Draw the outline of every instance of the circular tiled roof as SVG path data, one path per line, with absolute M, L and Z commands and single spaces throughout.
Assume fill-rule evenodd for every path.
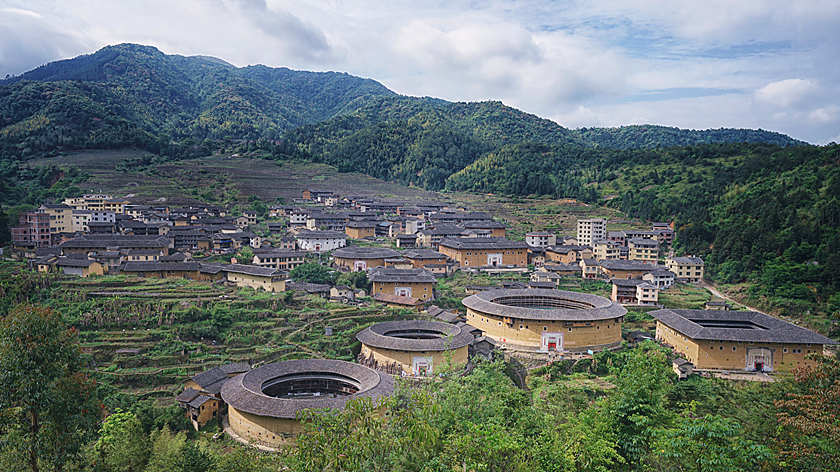
M 377 348 L 406 351 L 443 351 L 461 348 L 471 343 L 474 336 L 460 327 L 447 323 L 417 320 L 404 320 L 379 323 L 369 327 L 357 334 L 356 338 L 363 344 Z
M 495 289 L 468 296 L 462 302 L 464 306 L 475 311 L 497 316 L 521 319 L 553 321 L 590 321 L 612 319 L 624 316 L 627 311 L 620 305 L 600 296 L 589 294 L 549 289 Z
M 222 400 L 237 410 L 260 416 L 289 419 L 294 419 L 299 411 L 307 409 L 343 408 L 347 401 L 354 398 L 367 397 L 375 400 L 381 397 L 390 395 L 394 389 L 394 380 L 390 375 L 356 364 L 344 361 L 319 359 L 301 359 L 268 364 L 232 378 L 223 385 L 221 391 Z M 262 392 L 265 387 L 282 379 L 292 379 L 301 377 L 330 380 L 335 380 L 353 387 L 357 391 L 349 395 L 338 395 L 308 396 L 299 398 L 275 397 Z

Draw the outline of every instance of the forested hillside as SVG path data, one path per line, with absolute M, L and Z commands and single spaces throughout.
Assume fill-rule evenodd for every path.
M 195 155 L 243 141 L 262 139 L 276 140 L 292 130 L 288 137 L 293 145 L 326 162 L 338 163 L 337 148 L 355 155 L 350 164 L 341 164 L 437 189 L 443 185 L 443 178 L 475 160 L 481 154 L 516 143 L 571 144 L 625 149 L 648 148 L 716 142 L 761 142 L 782 145 L 802 144 L 786 136 L 759 130 L 684 130 L 654 126 L 569 130 L 556 123 L 495 102 L 455 103 L 437 99 L 399 96 L 376 81 L 333 72 L 308 72 L 260 66 L 237 68 L 219 59 L 201 56 L 166 55 L 152 46 L 121 44 L 104 48 L 92 54 L 50 63 L 16 77 L 0 81 L 0 155 L 16 160 L 74 149 L 137 146 L 155 153 L 174 156 Z M 406 167 L 393 162 L 392 153 L 422 148 L 425 156 Z M 440 159 L 449 161 L 454 152 L 460 152 L 457 162 L 441 165 Z M 405 177 L 410 172 L 422 174 L 418 180 Z

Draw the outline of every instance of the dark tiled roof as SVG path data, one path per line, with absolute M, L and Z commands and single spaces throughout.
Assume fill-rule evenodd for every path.
M 404 252 L 403 256 L 408 259 L 446 259 L 446 256 L 439 252 L 431 249 L 411 249 Z
M 440 245 L 446 247 L 462 250 L 467 249 L 527 249 L 528 245 L 521 241 L 512 241 L 505 238 L 447 238 L 441 240 Z
M 521 319 L 564 321 L 588 321 L 620 318 L 626 314 L 626 309 L 607 299 L 596 295 L 556 290 L 531 288 L 527 289 L 501 289 L 491 290 L 472 295 L 466 298 L 462 302 L 466 307 L 479 312 L 497 316 Z M 551 299 L 556 307 L 546 308 L 535 306 L 515 306 L 519 304 L 537 302 L 539 298 Z
M 384 303 L 387 303 L 408 306 L 416 306 L 420 304 L 420 300 L 412 297 L 395 295 L 395 294 L 382 293 L 374 295 L 374 300 Z
M 82 237 L 76 238 L 66 241 L 59 246 L 62 248 L 101 248 L 116 247 L 127 248 L 150 247 L 168 247 L 170 243 L 169 238 L 158 236 L 143 236 L 91 235 L 87 235 Z
M 464 223 L 463 225 L 465 229 L 504 229 L 505 225 L 499 222 L 490 220 L 485 220 L 483 221 L 469 221 Z
M 191 380 L 197 384 L 206 391 L 212 394 L 217 394 L 221 389 L 222 385 L 228 377 L 224 370 L 219 367 L 215 367 L 213 368 L 193 376 Z
M 198 409 L 202 405 L 208 401 L 213 399 L 212 397 L 205 395 L 200 395 L 188 403 L 191 408 L 195 408 Z
M 647 247 L 658 247 L 659 243 L 655 240 L 642 238 L 632 238 L 627 241 L 628 245 L 640 246 Z
M 449 323 L 417 320 L 401 320 L 378 323 L 363 330 L 356 335 L 356 339 L 368 346 L 379 348 L 406 351 L 443 351 L 461 348 L 467 345 L 472 341 L 473 337 L 469 332 Z M 410 336 L 412 332 L 420 332 L 427 334 L 436 333 L 439 337 L 428 339 L 411 339 L 403 336 Z
M 373 228 L 379 223 L 376 221 L 351 221 L 344 225 L 348 228 Z
M 347 237 L 346 233 L 335 231 L 311 231 L 305 230 L 297 233 L 296 238 L 299 239 L 346 239 Z
M 649 271 L 655 269 L 655 265 L 637 261 L 613 260 L 600 261 L 600 265 L 603 269 L 614 270 L 632 270 Z
M 399 257 L 400 253 L 392 249 L 379 247 L 348 246 L 336 249 L 332 252 L 333 257 L 345 259 L 382 259 L 386 258 Z
M 330 291 L 331 286 L 327 284 L 321 284 L 302 282 L 289 282 L 286 286 L 287 290 L 304 291 L 308 293 L 321 293 Z
M 146 272 L 169 271 L 198 271 L 201 265 L 197 262 L 126 262 L 121 270 L 124 272 Z
M 409 283 L 435 283 L 436 280 L 434 275 L 421 268 L 415 269 L 378 268 L 377 268 L 372 271 L 368 279 L 372 282 L 383 283 L 398 283 L 402 282 Z
M 675 257 L 671 259 L 678 264 L 687 265 L 705 265 L 702 259 L 698 257 Z
M 650 313 L 658 321 L 692 339 L 719 341 L 780 343 L 789 344 L 838 344 L 838 342 L 812 331 L 774 317 L 752 311 L 696 310 L 664 309 L 654 311 Z M 748 324 L 753 327 L 713 327 L 703 326 L 697 322 L 734 322 L 740 325 Z
M 394 379 L 389 375 L 361 365 L 343 361 L 319 359 L 302 359 L 268 364 L 237 376 L 224 383 L 221 393 L 222 399 L 229 405 L 237 410 L 256 415 L 277 418 L 294 419 L 300 411 L 308 409 L 342 409 L 349 400 L 356 398 L 370 398 L 374 400 L 390 395 L 394 389 Z M 352 395 L 342 396 L 325 395 L 317 397 L 283 398 L 272 397 L 263 393 L 263 386 L 268 382 L 282 377 L 303 376 L 309 374 L 316 374 L 320 376 L 347 378 L 358 387 L 358 391 Z
M 281 275 L 285 272 L 273 268 L 242 264 L 221 264 L 222 270 L 226 272 L 265 277 Z
M 198 397 L 202 393 L 192 388 L 188 388 L 185 390 L 176 397 L 176 401 L 184 403 L 188 403 Z
M 59 257 L 56 264 L 60 267 L 89 267 L 94 261 L 85 257 L 86 258 L 64 257 Z
M 438 236 L 454 235 L 458 235 L 463 233 L 465 229 L 459 226 L 443 224 L 439 224 L 432 228 L 428 228 L 419 232 L 425 235 Z
M 576 245 L 558 245 L 554 246 L 548 247 L 545 250 L 559 254 L 567 254 L 571 252 L 580 251 L 586 250 L 591 248 L 586 246 Z

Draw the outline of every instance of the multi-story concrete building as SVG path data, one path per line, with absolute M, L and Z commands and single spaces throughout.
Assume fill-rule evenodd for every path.
M 593 255 L 596 260 L 617 260 L 621 258 L 621 245 L 617 242 L 606 240 L 598 240 L 593 245 Z
M 298 246 L 301 250 L 320 253 L 329 251 L 346 246 L 346 234 L 342 232 L 332 231 L 300 231 L 296 236 Z
M 535 231 L 526 233 L 525 240 L 526 244 L 533 247 L 540 247 L 555 246 L 557 242 L 557 239 L 555 234 L 545 231 Z
M 35 211 L 21 213 L 19 217 L 19 225 L 11 229 L 12 242 L 16 245 L 34 247 L 45 247 L 51 245 L 50 222 L 50 216 L 46 213 Z
M 612 301 L 625 305 L 640 306 L 652 306 L 658 304 L 658 289 L 643 279 L 612 279 L 612 295 L 611 297 Z
M 634 260 L 654 263 L 658 260 L 659 244 L 655 239 L 633 238 L 627 241 L 627 245 L 629 250 L 629 260 Z
M 686 257 L 675 257 L 666 259 L 666 267 L 675 274 L 677 280 L 690 283 L 698 283 L 702 281 L 704 274 L 704 262 L 701 258 L 692 256 Z
M 579 219 L 577 222 L 577 239 L 579 245 L 592 246 L 595 241 L 606 239 L 606 220 L 602 218 L 592 218 L 590 219 Z
M 49 215 L 50 223 L 50 233 L 68 233 L 73 231 L 72 220 L 72 214 L 73 210 L 70 206 L 62 204 L 46 204 L 39 206 L 39 211 Z

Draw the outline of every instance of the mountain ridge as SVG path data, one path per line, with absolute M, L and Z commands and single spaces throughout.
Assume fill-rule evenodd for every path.
M 342 117 L 355 116 L 366 127 L 388 123 L 434 121 L 471 130 L 474 137 L 491 147 L 529 141 L 627 149 L 728 142 L 764 142 L 783 146 L 805 144 L 782 134 L 760 130 L 691 130 L 638 124 L 626 127 L 568 129 L 553 121 L 505 105 L 498 101 L 474 102 L 454 102 L 428 97 L 411 97 L 395 93 L 377 81 L 340 72 L 312 72 L 256 65 L 236 67 L 216 57 L 168 55 L 152 46 L 127 43 L 104 47 L 93 53 L 49 63 L 0 82 L 0 150 L 19 159 L 83 147 L 138 145 L 158 153 L 172 143 L 194 148 L 206 140 L 223 142 L 265 138 L 275 140 L 300 127 L 328 123 L 320 128 L 335 126 L 335 122 L 350 123 Z M 50 102 L 56 93 L 65 97 L 78 111 L 65 110 Z M 45 130 L 36 123 L 50 123 L 57 130 Z M 105 133 L 103 123 L 119 125 Z M 61 131 L 73 129 L 73 136 Z

